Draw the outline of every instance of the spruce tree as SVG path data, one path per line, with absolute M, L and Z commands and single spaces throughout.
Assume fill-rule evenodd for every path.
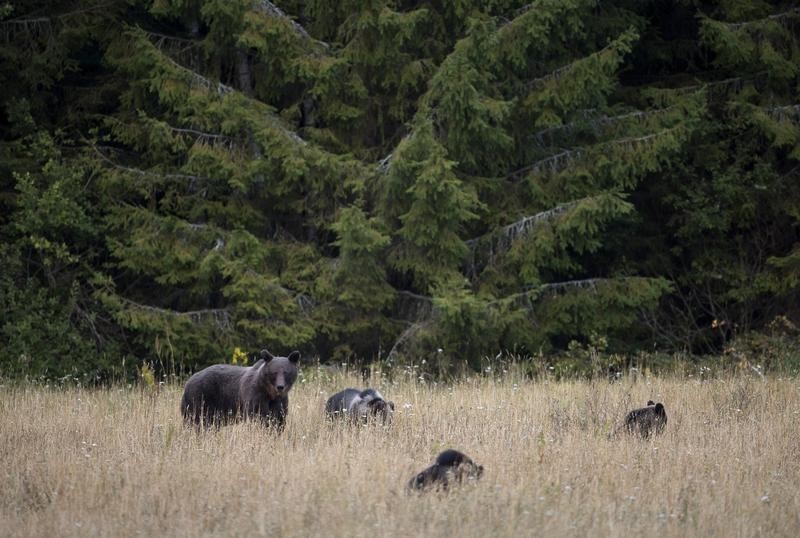
M 111 372 L 116 364 L 160 360 L 165 368 L 193 368 L 230 357 L 234 349 L 297 348 L 322 360 L 428 357 L 441 372 L 510 350 L 525 355 L 603 340 L 615 352 L 660 346 L 701 352 L 726 350 L 733 338 L 795 312 L 800 255 L 797 250 L 798 70 L 798 8 L 778 2 L 596 2 L 592 0 L 474 1 L 135 0 L 122 2 L 38 0 L 6 3 L 0 10 L 0 80 L 3 84 L 0 178 L 0 236 L 7 269 L 0 278 L 2 373 L 63 376 L 72 371 Z

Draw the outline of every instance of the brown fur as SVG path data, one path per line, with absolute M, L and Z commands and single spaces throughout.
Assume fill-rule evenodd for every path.
M 325 411 L 328 418 L 347 417 L 352 421 L 365 423 L 374 420 L 387 425 L 392 422 L 395 406 L 393 402 L 385 399 L 377 390 L 368 388 L 364 390 L 349 388 L 337 393 L 330 397 L 326 403 Z
M 435 464 L 427 468 L 412 478 L 408 485 L 408 489 L 422 491 L 428 489 L 446 491 L 451 483 L 460 483 L 464 480 L 477 480 L 483 475 L 483 466 L 475 464 L 471 459 L 462 453 L 449 448 L 438 455 Z
M 624 422 L 624 426 L 627 432 L 640 435 L 644 438 L 648 438 L 651 433 L 662 433 L 667 423 L 667 416 L 663 404 L 648 401 L 646 407 L 632 410 L 627 415 Z
M 266 349 L 261 351 L 259 360 L 249 368 L 223 364 L 213 365 L 194 374 L 187 382 L 181 402 L 181 410 L 185 421 L 200 425 L 223 424 L 230 421 L 250 417 L 257 418 L 266 424 L 275 425 L 280 431 L 283 427 L 288 410 L 288 393 L 297 377 L 297 366 L 300 356 L 299 351 L 294 351 L 287 357 L 273 357 Z

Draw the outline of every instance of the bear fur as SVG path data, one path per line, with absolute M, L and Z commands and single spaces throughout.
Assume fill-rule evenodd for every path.
M 646 407 L 632 410 L 625 416 L 624 426 L 628 433 L 638 434 L 647 439 L 651 433 L 662 433 L 667 423 L 667 417 L 665 409 L 662 403 L 656 403 L 651 400 L 648 400 Z
M 187 382 L 181 402 L 181 411 L 185 421 L 197 425 L 218 425 L 248 417 L 256 418 L 266 425 L 274 425 L 279 431 L 283 429 L 288 409 L 288 394 L 297 376 L 300 353 L 296 351 L 291 352 L 288 357 L 275 357 L 265 349 L 260 352 L 258 361 L 251 366 L 245 367 L 223 364 L 212 365 L 194 374 Z
M 375 419 L 384 424 L 391 424 L 395 407 L 394 403 L 385 399 L 377 390 L 369 388 L 364 390 L 349 388 L 332 395 L 326 403 L 325 410 L 329 418 L 347 417 L 354 422 L 367 422 L 371 419 Z
M 422 491 L 427 489 L 446 491 L 451 483 L 461 483 L 464 479 L 471 480 L 476 480 L 481 477 L 484 469 L 482 465 L 478 465 L 465 455 L 457 450 L 449 449 L 440 453 L 436 459 L 436 463 L 416 475 L 408 484 L 408 489 Z

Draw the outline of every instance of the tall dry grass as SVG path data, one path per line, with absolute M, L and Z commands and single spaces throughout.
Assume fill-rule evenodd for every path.
M 200 433 L 183 427 L 178 410 L 181 387 L 168 387 L 156 393 L 124 388 L 97 390 L 8 387 L 0 388 L 0 534 L 12 536 L 205 536 L 578 536 L 797 536 L 800 529 L 800 382 L 796 379 L 729 378 L 714 380 L 661 379 L 581 382 L 527 382 L 516 378 L 467 380 L 453 385 L 430 386 L 411 381 L 374 383 L 397 404 L 396 422 L 389 428 L 328 425 L 321 414 L 327 396 L 342 387 L 363 385 L 355 377 L 307 375 L 290 394 L 290 413 L 285 433 L 277 435 L 254 424 L 241 424 Z M 408 480 L 447 446 L 460 449 L 487 468 L 482 479 L 446 494 L 408 495 L 404 489 Z M 665 434 L 646 441 L 625 435 L 610 440 L 607 434 L 624 413 L 650 399 L 664 402 L 670 419 Z

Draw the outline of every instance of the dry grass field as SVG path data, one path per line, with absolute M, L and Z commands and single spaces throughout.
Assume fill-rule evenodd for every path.
M 291 392 L 287 429 L 279 436 L 254 424 L 241 424 L 199 433 L 182 426 L 178 406 L 182 387 L 169 385 L 156 392 L 134 388 L 89 389 L 7 386 L 0 388 L 0 534 L 7 536 L 481 536 L 797 536 L 800 532 L 800 379 L 746 377 L 712 379 L 649 378 L 636 380 L 555 382 L 479 378 L 438 386 L 407 380 L 372 382 L 398 406 L 392 427 L 329 425 L 321 414 L 327 395 L 344 386 L 364 386 L 356 377 L 308 369 Z M 460 449 L 487 468 L 482 479 L 444 494 L 407 494 L 405 484 L 447 446 Z M 623 435 L 609 440 L 608 433 L 629 408 L 642 406 L 649 398 L 665 403 L 669 419 L 665 434 L 646 441 Z

